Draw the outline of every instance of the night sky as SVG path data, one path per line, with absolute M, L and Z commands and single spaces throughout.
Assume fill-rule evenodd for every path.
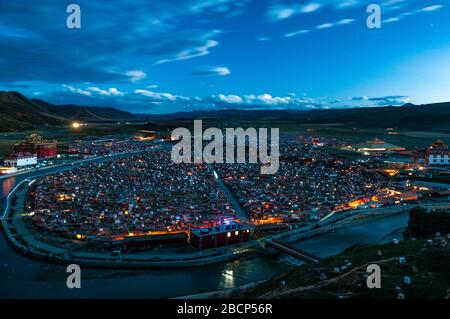
M 199 0 L 76 1 L 70 2 L 52 0 L 32 1 L 0 1 L 0 90 L 18 91 L 29 97 L 44 99 L 53 103 L 110 106 L 141 113 L 164 113 L 195 110 L 212 110 L 224 108 L 267 109 L 313 109 L 429 103 L 450 100 L 450 0 L 384 0 L 380 2 L 383 23 L 381 29 L 369 29 L 366 24 L 368 3 L 378 3 L 373 0 L 313 0 L 309 1 L 267 0 Z M 81 6 L 81 29 L 66 28 L 66 5 L 75 3 Z

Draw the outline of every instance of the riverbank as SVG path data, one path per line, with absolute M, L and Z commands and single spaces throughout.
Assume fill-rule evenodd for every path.
M 396 215 L 372 221 L 367 223 L 339 229 L 321 236 L 320 235 L 293 243 L 293 245 L 316 255 L 322 258 L 322 262 L 339 255 L 352 247 L 358 246 L 381 245 L 392 242 L 393 238 L 402 240 L 404 231 L 408 223 L 408 214 L 399 214 Z M 275 253 L 269 258 L 278 259 L 280 263 L 292 265 L 295 267 L 289 269 L 284 273 L 278 274 L 265 280 L 260 281 L 256 280 L 236 287 L 233 289 L 213 290 L 196 294 L 180 296 L 176 298 L 183 299 L 217 298 L 215 296 L 220 296 L 224 298 L 228 298 L 247 293 L 257 286 L 269 281 L 275 281 L 286 274 L 304 267 L 309 267 L 308 265 L 288 255 L 273 252 Z
M 171 298 L 174 299 L 186 300 L 191 299 L 225 299 L 230 297 L 239 293 L 243 293 L 246 291 L 248 291 L 269 280 L 270 279 L 264 280 L 256 281 L 244 284 L 234 288 L 231 288 L 206 292 Z
M 287 274 L 276 277 L 252 288 L 234 293 L 231 297 L 240 298 L 262 298 L 266 299 L 279 298 L 321 299 L 366 298 L 396 299 L 400 293 L 407 299 L 441 299 L 450 297 L 450 281 L 447 266 L 450 261 L 450 248 L 435 241 L 433 245 L 427 245 L 427 239 L 409 240 L 379 245 L 365 245 L 353 247 L 336 256 L 325 259 L 316 267 L 305 265 Z M 381 289 L 368 289 L 365 281 L 366 269 L 369 264 L 379 264 L 381 268 Z M 405 276 L 409 278 L 409 282 L 404 281 Z M 400 257 L 405 259 L 400 262 Z

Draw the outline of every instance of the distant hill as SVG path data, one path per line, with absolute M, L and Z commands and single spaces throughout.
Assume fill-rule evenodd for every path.
M 129 120 L 134 118 L 133 114 L 116 109 L 107 107 L 94 107 L 70 105 L 54 105 L 38 99 L 29 99 L 17 92 L 6 92 L 0 91 L 0 131 L 12 131 L 28 129 L 38 126 L 47 126 L 60 125 L 74 120 L 87 121 Z
M 441 103 L 422 105 L 408 105 L 401 107 L 391 107 L 393 106 L 384 107 L 343 109 L 316 111 L 308 112 L 307 116 L 301 120 L 304 124 L 312 124 L 342 123 L 356 127 L 389 127 L 418 129 L 423 130 L 439 128 L 450 129 L 450 102 Z
M 304 110 L 258 110 L 224 109 L 225 110 L 207 111 L 203 111 L 181 112 L 169 114 L 147 115 L 141 115 L 149 119 L 172 120 L 181 120 L 204 119 L 218 119 L 231 120 L 248 119 L 252 118 L 257 119 L 268 119 L 266 120 L 275 119 L 280 120 L 292 118 L 292 114 L 297 116 L 311 112 Z
M 134 119 L 134 115 L 128 112 L 123 111 L 110 107 L 91 107 L 74 105 L 70 104 L 68 105 L 53 105 L 41 100 L 32 99 L 32 101 L 37 104 L 42 106 L 50 112 L 66 119 L 72 120 L 93 121 L 102 121 L 119 120 L 123 120 Z
M 191 112 L 187 112 L 164 115 L 149 116 L 147 119 L 157 121 L 158 123 L 198 119 L 209 120 L 223 122 L 221 121 L 252 122 L 261 122 L 274 123 L 274 121 L 293 124 L 333 124 L 338 123 L 353 127 L 381 128 L 385 128 L 389 127 L 415 129 L 425 131 L 429 129 L 442 129 L 448 131 L 450 128 L 450 102 L 421 105 L 406 104 L 400 107 L 394 107 L 392 106 L 382 107 L 340 109 L 312 110 L 243 110 L 231 109 L 215 111 Z
M 6 131 L 7 130 L 17 130 L 30 128 L 37 125 L 55 125 L 64 123 L 64 119 L 57 116 L 58 115 L 53 114 L 38 104 L 34 103 L 18 92 L 0 92 L 0 130 Z

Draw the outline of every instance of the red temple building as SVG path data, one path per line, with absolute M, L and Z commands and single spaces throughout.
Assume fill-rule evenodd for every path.
M 52 158 L 57 156 L 57 140 L 47 140 L 41 136 L 36 134 L 32 134 L 24 139 L 25 140 L 14 146 L 14 153 L 18 154 L 19 153 L 27 153 L 36 154 L 38 159 L 43 159 Z
M 219 226 L 208 228 L 201 228 L 191 229 L 190 236 L 190 241 L 191 245 L 199 249 L 207 249 L 221 247 L 245 242 L 249 241 L 251 233 L 251 228 L 247 226 L 241 225 L 235 221 L 229 223 L 225 223 Z

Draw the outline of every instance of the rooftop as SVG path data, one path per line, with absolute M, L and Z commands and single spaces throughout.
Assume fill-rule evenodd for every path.
M 388 143 L 377 138 L 373 139 L 375 140 L 372 140 L 354 145 L 353 148 L 364 151 L 401 151 L 407 149 L 404 147 L 400 146 L 389 143 Z

